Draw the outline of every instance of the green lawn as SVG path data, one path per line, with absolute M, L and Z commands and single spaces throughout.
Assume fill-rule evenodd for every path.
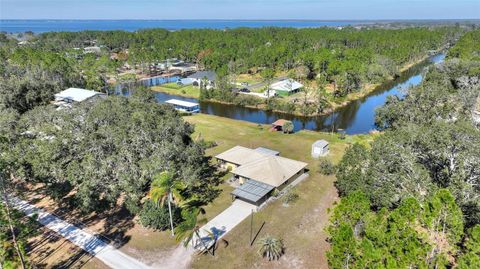
M 214 257 L 207 255 L 196 256 L 191 268 L 290 268 L 294 267 L 307 268 L 326 268 L 326 261 L 325 252 L 328 248 L 328 244 L 325 240 L 324 228 L 328 222 L 328 210 L 337 199 L 336 189 L 333 184 L 335 180 L 334 176 L 322 176 L 317 171 L 318 161 L 310 157 L 312 143 L 319 139 L 324 139 L 330 142 L 330 153 L 327 158 L 337 163 L 350 143 L 367 143 L 374 138 L 370 135 L 347 136 L 344 141 L 334 134 L 306 131 L 302 131 L 289 135 L 278 132 L 270 132 L 268 125 L 261 125 L 203 114 L 184 117 L 186 121 L 195 124 L 196 135 L 200 134 L 205 140 L 214 141 L 219 145 L 208 150 L 206 154 L 215 155 L 237 145 L 253 148 L 261 146 L 280 151 L 282 156 L 309 163 L 310 176 L 295 188 L 300 196 L 298 201 L 288 207 L 284 207 L 279 199 L 254 215 L 254 226 L 257 230 L 265 220 L 265 225 L 258 237 L 268 234 L 278 236 L 284 240 L 286 251 L 285 258 L 271 263 L 257 255 L 257 246 L 250 247 L 249 243 L 250 225 L 250 219 L 244 221 L 224 237 L 229 243 L 228 247 L 220 246 Z M 225 203 L 229 205 L 231 201 L 224 194 L 213 204 Z
M 168 83 L 162 85 L 151 87 L 152 90 L 155 91 L 182 96 L 195 98 L 199 98 L 200 93 L 200 89 L 199 88 L 192 85 L 182 86 L 175 83 Z
M 242 82 L 246 82 L 250 84 L 254 84 L 262 82 L 262 79 L 260 75 L 258 74 L 254 75 L 246 74 L 240 74 L 239 76 L 238 74 L 236 81 L 240 83 Z

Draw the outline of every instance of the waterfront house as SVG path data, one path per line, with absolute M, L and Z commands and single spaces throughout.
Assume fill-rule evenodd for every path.
M 200 110 L 199 104 L 197 103 L 190 102 L 176 99 L 171 99 L 164 102 L 171 105 L 173 105 L 174 108 L 179 111 L 193 113 L 198 113 Z
M 297 92 L 302 88 L 303 88 L 303 84 L 300 83 L 292 79 L 284 79 L 286 80 L 279 81 L 270 85 L 270 89 L 275 90 L 276 93 L 281 96 L 285 96 L 290 95 Z
M 274 190 L 281 190 L 287 186 L 296 179 L 305 173 L 306 163 L 279 156 L 280 152 L 265 148 L 252 149 L 240 146 L 237 146 L 216 156 L 216 158 L 222 167 L 230 169 L 233 176 L 238 182 L 239 185 L 231 194 L 234 199 L 239 199 L 258 206 L 268 199 Z
M 84 89 L 78 88 L 69 88 L 54 95 L 55 99 L 53 104 L 59 107 L 59 108 L 64 107 L 71 107 L 72 104 L 77 103 L 92 101 L 99 97 L 103 97 L 107 96 L 103 93 L 91 90 Z
M 198 87 L 204 86 L 207 89 L 213 88 L 215 84 L 216 79 L 216 75 L 215 72 L 211 71 L 199 71 L 187 77 L 188 78 L 193 80 L 193 81 L 192 85 Z
M 318 140 L 312 144 L 312 149 L 311 156 L 314 158 L 322 157 L 327 155 L 329 152 L 329 144 L 327 141 L 323 140 Z

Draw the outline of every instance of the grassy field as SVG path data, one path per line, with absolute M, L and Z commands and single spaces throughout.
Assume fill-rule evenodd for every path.
M 261 78 L 260 74 L 256 74 L 252 75 L 248 74 L 241 74 L 237 77 L 236 81 L 240 83 L 245 82 L 249 84 L 250 85 L 262 82 L 262 78 Z
M 283 238 L 287 253 L 278 261 L 268 262 L 257 254 L 258 246 L 249 244 L 250 221 L 248 218 L 224 237 L 229 243 L 227 247 L 221 246 L 217 249 L 215 256 L 203 255 L 195 257 L 191 268 L 327 268 L 325 252 L 328 248 L 324 229 L 328 221 L 328 210 L 337 200 L 337 194 L 333 184 L 335 178 L 331 176 L 322 176 L 317 171 L 318 161 L 310 157 L 311 144 L 318 139 L 324 139 L 330 142 L 330 153 L 327 158 L 337 163 L 350 143 L 366 143 L 374 138 L 370 135 L 347 136 L 346 140 L 341 140 L 336 134 L 302 131 L 289 135 L 269 131 L 269 126 L 256 124 L 208 115 L 200 114 L 184 118 L 189 122 L 195 124 L 195 132 L 206 140 L 214 141 L 219 145 L 207 151 L 210 156 L 226 150 L 236 145 L 240 145 L 253 148 L 261 146 L 280 151 L 282 156 L 307 162 L 310 175 L 307 179 L 297 186 L 296 190 L 300 197 L 298 201 L 288 207 L 283 206 L 282 200 L 278 200 L 268 205 L 254 216 L 254 226 L 256 230 L 265 222 L 263 229 L 259 232 L 259 237 L 269 234 Z M 229 204 L 232 202 L 223 201 Z
M 152 90 L 155 91 L 182 96 L 195 98 L 199 98 L 200 93 L 200 89 L 199 88 L 192 85 L 182 86 L 175 83 L 168 83 L 162 85 L 151 87 Z

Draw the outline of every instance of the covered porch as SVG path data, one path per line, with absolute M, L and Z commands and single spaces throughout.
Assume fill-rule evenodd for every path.
M 241 185 L 236 188 L 231 194 L 233 200 L 237 199 L 259 206 L 268 199 L 269 195 L 275 188 L 275 187 L 268 184 L 257 181 L 256 180 L 248 179 Z

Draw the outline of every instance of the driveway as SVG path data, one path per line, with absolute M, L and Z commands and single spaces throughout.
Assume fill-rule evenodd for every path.
M 111 268 L 126 269 L 146 269 L 150 267 L 116 249 L 112 246 L 103 241 L 96 236 L 69 223 L 57 217 L 22 200 L 15 197 L 11 197 L 11 205 L 26 215 L 32 218 L 36 213 L 38 222 L 49 229 L 57 233 L 82 249 L 99 259 Z
M 209 232 L 213 234 L 217 241 L 218 240 L 225 235 L 246 218 L 253 212 L 251 211 L 256 211 L 257 207 L 255 205 L 236 199 L 231 206 L 226 209 L 221 213 L 207 223 L 207 224 L 200 228 L 200 233 L 199 231 L 200 238 L 195 238 L 191 241 L 196 249 L 202 249 L 206 245 L 210 247 L 214 242 L 209 234 Z

